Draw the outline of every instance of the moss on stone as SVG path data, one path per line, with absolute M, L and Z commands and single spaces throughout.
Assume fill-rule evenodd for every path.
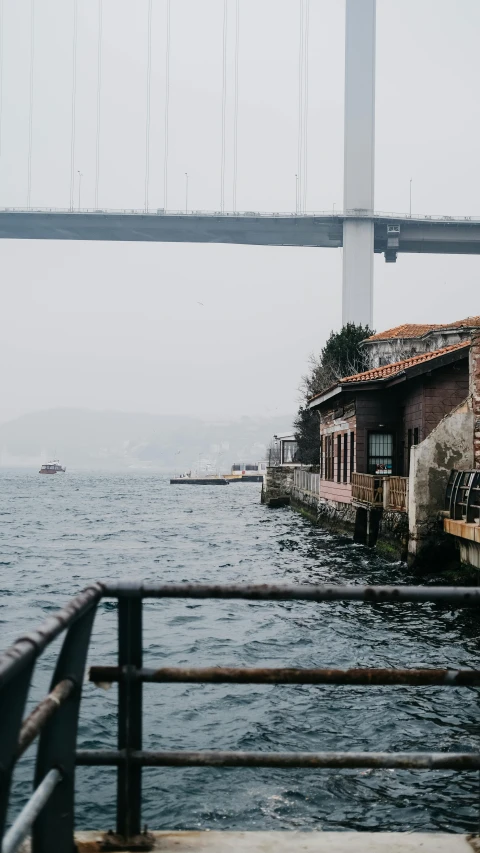
M 405 548 L 403 547 L 401 542 L 395 543 L 379 538 L 375 547 L 380 556 L 387 560 L 391 560 L 393 563 L 404 559 L 405 553 Z

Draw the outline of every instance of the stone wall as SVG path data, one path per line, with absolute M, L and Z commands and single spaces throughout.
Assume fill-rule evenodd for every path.
M 261 502 L 271 507 L 285 506 L 289 504 L 294 480 L 294 474 L 295 468 L 288 466 L 276 466 L 267 468 L 262 489 L 261 498 Z
M 411 448 L 408 505 L 409 528 L 408 558 L 412 565 L 436 562 L 438 566 L 449 558 L 448 540 L 443 532 L 443 521 L 440 515 L 444 508 L 445 492 L 451 469 L 468 469 L 473 467 L 473 446 L 474 416 L 467 401 L 443 419 L 424 441 Z
M 470 351 L 470 389 L 472 404 L 474 423 L 473 462 L 476 469 L 480 468 L 480 333 L 472 334 L 472 345 Z
M 354 541 L 370 546 L 375 546 L 383 556 L 393 559 L 406 559 L 408 538 L 408 518 L 406 513 L 356 507 L 352 503 L 324 499 L 312 493 L 293 487 L 291 494 L 291 503 L 295 509 L 303 511 L 318 525 L 332 532 L 353 535 Z
M 304 510 L 311 520 L 315 522 L 317 521 L 318 509 L 318 495 L 313 492 L 298 488 L 294 486 L 291 493 L 291 503 L 294 508 Z
M 406 512 L 395 511 L 391 510 L 384 510 L 381 514 L 378 533 L 377 548 L 382 555 L 396 559 L 406 560 L 408 553 L 409 527 L 408 516 Z
M 353 532 L 355 526 L 356 510 L 354 506 L 350 503 L 346 503 L 320 499 L 318 505 L 317 516 L 317 520 L 320 525 L 335 532 Z

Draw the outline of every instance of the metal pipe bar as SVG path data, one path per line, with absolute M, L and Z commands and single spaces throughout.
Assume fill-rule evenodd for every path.
M 118 767 L 117 782 L 117 809 L 116 830 L 118 835 L 127 838 L 136 836 L 141 832 L 142 777 L 141 765 L 130 763 L 128 758 L 132 751 L 142 751 L 142 682 L 138 679 L 134 680 L 126 678 L 120 681 L 118 695 L 118 750 L 125 753 L 127 760 Z M 142 600 L 138 598 L 120 599 L 118 609 L 118 662 L 120 671 L 130 671 L 141 670 L 143 650 L 142 633 Z
M 102 596 L 104 589 L 104 584 L 96 583 L 84 590 L 68 602 L 66 606 L 58 611 L 42 623 L 37 630 L 18 638 L 15 643 L 0 656 L 0 688 L 29 662 L 39 656 L 44 648 L 51 642 L 65 629 L 96 604 Z
M 203 751 L 135 751 L 130 753 L 129 761 L 140 766 L 161 767 L 191 767 L 195 766 L 212 767 L 265 767 L 288 768 L 342 768 L 346 769 L 362 768 L 417 769 L 471 771 L 480 770 L 480 753 L 376 752 L 304 752 L 270 753 L 209 750 Z M 77 751 L 76 764 L 84 766 L 120 766 L 126 763 L 126 751 L 88 750 Z
M 28 695 L 34 663 L 33 659 L 15 675 L 0 691 L 0 839 L 4 836 L 12 776 L 16 758 L 16 752 L 26 701 Z
M 373 603 L 380 602 L 414 602 L 418 603 L 435 602 L 460 606 L 480 606 L 480 587 L 373 586 L 351 585 L 258 585 L 236 584 L 229 585 L 207 584 L 167 584 L 132 582 L 104 583 L 103 593 L 104 597 L 178 598 L 215 599 L 278 600 L 333 601 L 344 600 Z
M 21 727 L 16 755 L 17 760 L 27 749 L 37 736 L 44 725 L 55 713 L 63 703 L 72 693 L 75 685 L 73 681 L 67 678 L 57 684 L 47 697 L 44 698 L 24 721 Z
M 74 825 L 75 757 L 79 713 L 86 662 L 92 627 L 96 612 L 96 602 L 68 627 L 56 664 L 50 687 L 52 691 L 57 684 L 69 678 L 74 684 L 74 689 L 68 700 L 61 704 L 54 717 L 47 721 L 40 734 L 35 770 L 34 785 L 38 785 L 52 767 L 61 768 L 63 782 L 56 789 L 35 822 L 32 833 L 32 849 L 34 853 L 55 851 L 55 853 L 71 853 L 74 848 Z
M 376 685 L 455 686 L 480 686 L 480 670 L 413 669 L 354 668 L 350 669 L 254 668 L 214 667 L 194 668 L 166 667 L 155 669 L 148 668 L 136 669 L 107 666 L 91 666 L 89 673 L 89 680 L 95 683 L 113 683 L 130 679 L 150 683 L 171 683 L 175 682 L 214 683 L 287 684 L 329 684 L 361 686 Z
M 14 853 L 29 833 L 36 819 L 45 805 L 48 801 L 56 786 L 62 779 L 61 772 L 57 769 L 52 769 L 47 774 L 37 788 L 28 802 L 20 813 L 12 826 L 4 837 L 1 849 L 2 853 Z

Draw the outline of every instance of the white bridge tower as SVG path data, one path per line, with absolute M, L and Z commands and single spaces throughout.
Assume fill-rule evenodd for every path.
M 342 323 L 353 322 L 372 327 L 373 311 L 374 221 L 371 217 L 374 211 L 375 125 L 375 54 L 376 0 L 346 0 L 345 86 L 344 163 L 344 211 L 349 217 L 343 224 L 343 278 Z

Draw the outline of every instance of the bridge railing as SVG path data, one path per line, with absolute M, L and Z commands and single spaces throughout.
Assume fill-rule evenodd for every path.
M 0 833 L 2 853 L 14 853 L 32 832 L 32 853 L 70 853 L 74 848 L 74 794 L 76 765 L 113 766 L 117 773 L 117 835 L 109 833 L 103 838 L 102 849 L 151 849 L 149 835 L 141 832 L 142 767 L 205 767 L 346 768 L 449 769 L 459 771 L 480 770 L 480 752 L 251 752 L 212 750 L 190 751 L 178 750 L 144 751 L 142 741 L 143 683 L 274 684 L 347 685 L 351 686 L 394 685 L 465 687 L 480 686 L 480 670 L 432 668 L 398 669 L 359 668 L 345 669 L 318 668 L 154 667 L 143 667 L 142 611 L 144 599 L 238 599 L 261 601 L 300 601 L 311 602 L 348 601 L 367 604 L 437 603 L 451 608 L 480 607 L 480 587 L 443 587 L 308 585 L 212 585 L 127 582 L 91 585 L 36 630 L 23 636 L 0 657 Z M 116 750 L 77 750 L 77 729 L 85 664 L 96 607 L 102 596 L 118 600 L 118 666 L 92 666 L 88 677 L 95 683 L 118 682 L 118 733 Z M 18 759 L 39 734 L 33 795 L 4 836 L 12 772 Z M 45 648 L 64 630 L 66 634 L 52 677 L 51 692 L 22 723 L 22 719 L 36 660 Z
M 95 215 L 113 215 L 117 214 L 156 217 L 160 216 L 191 217 L 196 216 L 222 218 L 270 218 L 274 217 L 290 219 L 332 218 L 342 221 L 346 219 L 366 219 L 381 220 L 390 219 L 401 223 L 416 222 L 456 223 L 460 224 L 469 223 L 473 225 L 480 224 L 480 215 L 462 216 L 415 214 L 376 211 L 372 212 L 359 210 L 354 211 L 328 210 L 303 212 L 287 211 L 224 211 L 197 209 L 182 210 L 133 208 L 79 208 L 43 206 L 39 208 L 16 206 L 14 207 L 0 207 L 0 213 L 23 213 L 30 214 L 43 213 L 80 215 L 84 214 Z

